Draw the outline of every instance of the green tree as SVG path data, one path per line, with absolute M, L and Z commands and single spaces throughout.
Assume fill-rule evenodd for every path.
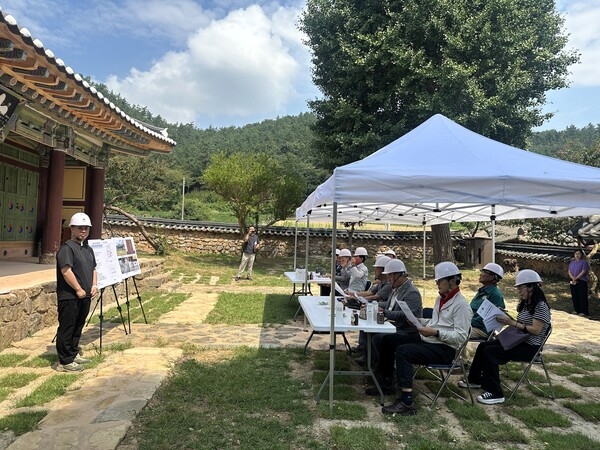
M 203 175 L 203 180 L 207 186 L 223 197 L 228 202 L 238 221 L 242 236 L 246 231 L 246 226 L 251 220 L 256 226 L 261 222 L 263 228 L 267 228 L 277 221 L 282 220 L 291 215 L 304 198 L 305 186 L 303 179 L 294 171 L 293 167 L 285 157 L 277 157 L 264 153 L 255 153 L 251 154 L 239 153 L 228 154 L 224 152 L 213 154 L 210 163 Z
M 532 127 L 540 125 L 552 115 L 541 112 L 547 91 L 567 87 L 568 66 L 578 61 L 577 52 L 564 50 L 568 38 L 562 32 L 563 20 L 556 11 L 553 0 L 505 0 L 501 1 L 473 0 L 375 0 L 366 2 L 354 0 L 308 0 L 300 27 L 313 54 L 313 80 L 323 93 L 323 98 L 312 101 L 309 105 L 317 117 L 315 146 L 323 156 L 323 164 L 330 168 L 362 158 L 414 128 L 435 113 L 441 113 L 476 132 L 508 144 L 523 147 Z M 449 236 L 445 231 L 438 236 Z

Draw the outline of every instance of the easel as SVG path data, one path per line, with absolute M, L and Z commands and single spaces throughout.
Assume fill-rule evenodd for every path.
M 129 333 L 131 333 L 130 307 L 128 281 L 130 279 L 132 280 L 136 293 L 138 302 L 143 315 L 144 320 L 145 324 L 148 324 L 144 309 L 142 304 L 142 300 L 136 283 L 135 276 L 124 279 L 125 288 L 126 300 L 128 320 L 129 329 Z
M 106 288 L 104 287 L 100 289 L 100 294 L 92 311 L 87 322 L 86 327 L 88 326 L 95 311 L 99 303 L 100 305 L 100 309 L 99 320 L 100 324 L 99 327 L 100 331 L 99 344 L 99 353 L 102 354 L 102 347 L 103 325 L 103 295 Z M 128 333 L 122 313 L 122 309 L 119 303 L 115 285 L 111 285 L 117 306 L 121 319 L 124 329 L 126 336 Z

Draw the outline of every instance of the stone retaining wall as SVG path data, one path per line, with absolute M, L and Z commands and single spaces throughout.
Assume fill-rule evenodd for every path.
M 152 237 L 167 244 L 167 250 L 175 250 L 187 253 L 210 254 L 241 255 L 242 245 L 239 234 L 230 232 L 203 231 L 199 230 L 159 229 L 148 227 L 147 230 Z M 399 258 L 410 259 L 423 259 L 423 239 L 414 237 L 397 240 L 378 238 L 368 238 L 354 239 L 353 246 L 364 246 L 371 255 L 393 248 Z M 294 255 L 295 237 L 288 235 L 261 235 L 262 247 L 260 253 L 269 257 L 290 257 Z M 132 236 L 137 250 L 150 253 L 154 251 L 136 227 L 112 225 L 110 236 L 107 230 L 103 230 L 103 238 Z M 309 255 L 329 255 L 331 247 L 331 236 L 311 235 L 309 241 Z M 306 249 L 305 236 L 298 236 L 298 257 L 303 259 Z M 348 238 L 337 238 L 338 248 L 349 247 Z M 433 250 L 429 238 L 426 251 L 428 260 L 433 257 Z
M 0 295 L 0 351 L 9 346 L 13 342 L 23 339 L 40 330 L 49 326 L 58 326 L 57 313 L 56 282 L 54 281 Z M 164 260 L 154 259 L 152 260 L 140 260 L 140 266 L 143 273 L 136 277 L 136 283 L 141 293 L 151 287 L 156 287 L 152 280 L 153 276 L 163 279 L 164 265 Z M 106 289 L 103 295 L 103 305 L 111 305 L 116 301 L 112 289 Z M 124 297 L 124 287 L 122 283 L 114 286 L 120 299 Z M 96 303 L 96 300 L 92 300 L 92 309 Z M 130 282 L 129 290 L 134 289 Z

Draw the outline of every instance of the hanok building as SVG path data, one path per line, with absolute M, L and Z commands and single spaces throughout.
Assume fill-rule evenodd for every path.
M 74 212 L 85 212 L 90 216 L 93 226 L 89 238 L 96 239 L 101 237 L 105 172 L 110 155 L 116 152 L 147 157 L 152 152 L 169 153 L 176 143 L 167 136 L 166 130 L 145 124 L 128 116 L 58 58 L 37 39 L 33 39 L 27 29 L 19 28 L 13 17 L 0 12 L 0 258 L 40 257 L 40 263 L 52 263 L 63 238 L 63 229 Z

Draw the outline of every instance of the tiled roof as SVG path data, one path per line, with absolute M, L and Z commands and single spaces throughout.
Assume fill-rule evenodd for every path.
M 585 240 L 600 240 L 600 215 L 595 215 L 583 219 L 578 222 L 569 232 L 572 236 L 581 238 Z
M 207 222 L 172 220 L 148 218 L 136 218 L 145 226 L 157 228 L 187 231 L 197 231 L 240 234 L 239 225 L 233 224 Z M 370 230 L 360 231 L 355 230 L 352 238 L 357 240 L 366 239 L 373 239 L 393 241 L 407 241 L 422 240 L 423 236 L 421 232 L 391 231 L 374 231 Z M 273 226 L 263 230 L 259 229 L 259 233 L 263 235 L 282 236 L 295 236 L 295 227 L 289 227 Z M 113 215 L 107 215 L 105 221 L 108 225 L 112 225 L 130 227 L 135 227 L 135 223 L 123 216 Z M 332 229 L 314 228 L 310 228 L 310 235 L 318 237 L 330 237 L 332 234 Z M 338 229 L 338 237 L 346 237 L 349 232 L 345 229 Z M 298 229 L 298 236 L 306 236 L 306 230 L 302 228 Z M 451 239 L 455 240 L 462 239 L 462 235 L 453 234 Z M 426 239 L 431 239 L 431 233 L 426 233 Z
M 63 122 L 104 139 L 118 148 L 126 149 L 130 147 L 145 151 L 154 151 L 169 152 L 176 143 L 167 136 L 166 130 L 143 123 L 129 116 L 105 97 L 51 51 L 45 48 L 40 40 L 34 39 L 26 28 L 20 28 L 13 16 L 0 12 L 0 83 L 9 87 L 14 92 L 26 99 L 30 105 L 50 116 L 59 117 Z

